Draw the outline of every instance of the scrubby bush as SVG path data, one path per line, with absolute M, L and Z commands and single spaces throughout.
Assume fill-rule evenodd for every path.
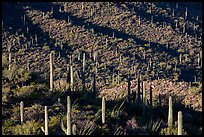
M 177 127 L 171 128 L 167 128 L 169 127 L 161 129 L 160 134 L 163 135 L 178 135 L 178 128 Z M 187 133 L 183 128 L 183 135 L 187 135 Z
M 25 123 L 21 125 L 19 125 L 19 124 L 13 127 L 12 128 L 12 134 L 15 135 L 39 135 L 41 133 L 40 126 L 41 128 L 41 123 L 37 122 L 34 120 L 30 121 L 28 121 Z
M 16 95 L 19 99 L 23 98 L 27 100 L 30 99 L 38 99 L 44 95 L 43 91 L 47 90 L 47 88 L 45 84 L 34 84 L 36 85 L 32 85 L 20 87 L 13 90 L 15 97 Z

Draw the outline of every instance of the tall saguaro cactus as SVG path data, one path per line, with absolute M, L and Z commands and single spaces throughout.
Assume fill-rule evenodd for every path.
M 43 127 L 41 127 L 41 129 L 45 134 L 46 135 L 50 134 L 48 132 L 48 113 L 47 106 L 45 106 L 45 128 Z
M 23 124 L 24 116 L 24 102 L 22 100 L 20 103 L 20 114 L 21 120 L 21 124 Z
M 172 128 L 173 124 L 173 111 L 172 102 L 172 98 L 170 95 L 169 100 L 169 105 L 168 118 L 168 127 L 171 128 Z
M 11 52 L 11 46 L 8 47 L 9 57 L 9 70 L 11 70 L 11 63 L 12 59 Z
M 178 113 L 178 135 L 182 135 L 183 134 L 182 131 L 183 127 L 183 123 L 182 112 L 180 110 Z
M 11 52 L 9 52 L 9 70 L 11 70 L 11 63 L 12 57 L 11 56 Z
M 105 121 L 105 97 L 102 97 L 102 122 L 104 125 Z
M 67 135 L 71 135 L 71 103 L 70 96 L 67 96 L 67 129 L 65 129 L 62 119 L 61 122 L 61 128 L 65 133 Z
M 52 51 L 50 54 L 50 91 L 53 91 L 53 64 Z
M 70 88 L 72 92 L 74 88 L 74 80 L 73 71 L 73 67 L 74 66 L 70 65 Z
M 82 72 L 77 71 L 78 73 L 79 78 L 82 80 L 82 86 L 83 84 L 82 90 L 85 91 L 85 87 L 86 77 L 88 77 L 89 73 L 86 75 L 85 74 L 86 61 L 85 57 L 85 53 L 83 53 L 83 64 L 82 62 L 83 67 L 81 71 Z

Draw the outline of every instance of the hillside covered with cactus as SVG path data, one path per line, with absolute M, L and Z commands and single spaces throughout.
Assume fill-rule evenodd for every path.
M 202 135 L 202 3 L 196 2 L 8 2 L 2 2 L 2 135 L 9 135 L 182 135 Z

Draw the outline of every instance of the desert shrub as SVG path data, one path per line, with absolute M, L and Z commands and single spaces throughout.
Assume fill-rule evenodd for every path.
M 2 69 L 6 69 L 6 68 L 8 65 L 8 60 L 6 56 L 6 54 L 2 54 Z
M 76 132 L 77 135 L 91 135 L 95 132 L 96 128 L 96 125 L 94 121 L 88 120 L 79 120 L 78 122 L 77 120 L 76 129 L 77 129 Z
M 139 125 L 138 119 L 137 121 L 135 118 L 136 117 L 133 117 L 127 121 L 126 124 L 125 129 L 127 130 L 127 134 L 130 135 L 144 135 L 149 134 L 147 132 L 147 128 L 148 127 Z
M 24 114 L 25 112 L 24 116 L 25 120 L 24 118 L 25 121 L 30 120 L 30 121 L 33 120 L 39 120 L 37 121 L 43 120 L 44 122 L 44 107 L 42 105 L 38 104 L 34 104 L 34 105 L 31 106 L 33 107 L 25 107 L 25 111 Z M 49 112 L 48 113 L 49 115 Z
M 97 130 L 99 134 L 104 135 L 108 135 L 110 132 L 110 128 L 108 128 L 107 124 L 102 124 L 104 125 L 98 125 Z
M 12 102 L 11 98 L 12 94 L 12 92 L 9 92 L 12 90 L 8 87 L 2 87 L 2 105 L 4 105 L 8 103 L 11 103 Z
M 45 87 L 47 86 L 43 84 L 34 84 L 36 85 L 25 86 L 17 88 L 13 90 L 15 96 L 17 96 L 17 97 L 22 99 L 23 98 L 27 99 L 25 100 L 32 99 L 38 99 L 44 95 L 43 92 L 44 91 L 48 88 Z
M 123 114 L 124 108 L 124 104 L 126 100 L 125 100 L 119 105 L 120 104 L 115 105 L 110 113 L 110 116 L 113 118 L 119 119 L 122 114 Z
M 161 122 L 163 121 L 159 120 L 155 121 L 151 120 L 151 121 L 147 123 L 147 132 L 151 135 L 157 134 L 160 129 L 161 125 Z
M 2 126 L 2 135 L 9 135 L 13 132 L 11 132 L 11 128 L 13 124 L 12 120 L 8 119 L 2 122 L 3 123 Z
M 19 124 L 13 127 L 12 128 L 12 134 L 15 135 L 39 135 L 40 133 L 40 131 L 41 123 L 37 122 L 34 120 L 30 121 L 28 121 L 25 123 L 21 125 L 19 125 Z
M 54 86 L 56 91 L 67 91 L 65 90 L 69 88 L 69 83 L 65 82 L 67 81 L 62 79 L 60 80 L 58 80 L 54 81 Z
M 49 134 L 61 135 L 59 134 L 61 134 L 60 121 L 61 116 L 52 116 L 54 117 L 50 117 L 52 118 L 50 119 L 48 124 Z
M 171 128 L 167 128 L 169 127 L 161 129 L 160 134 L 163 135 L 178 135 L 178 128 L 177 127 Z M 183 128 L 183 135 L 187 135 L 187 133 Z
M 13 86 L 17 86 L 22 85 L 28 81 L 31 77 L 30 78 L 30 73 L 25 70 L 24 68 L 18 67 L 18 66 L 13 64 L 11 68 L 11 70 L 4 69 L 3 71 L 2 78 L 3 81 L 7 81 L 9 84 L 9 85 Z

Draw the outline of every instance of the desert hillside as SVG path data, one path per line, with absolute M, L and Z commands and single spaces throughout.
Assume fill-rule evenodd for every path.
M 2 2 L 2 135 L 20 135 L 24 134 L 41 135 L 45 134 L 58 135 L 70 134 L 75 135 L 153 135 L 184 134 L 193 135 L 202 134 L 202 3 L 196 2 L 9 2 Z M 181 118 L 177 115 L 183 114 Z

